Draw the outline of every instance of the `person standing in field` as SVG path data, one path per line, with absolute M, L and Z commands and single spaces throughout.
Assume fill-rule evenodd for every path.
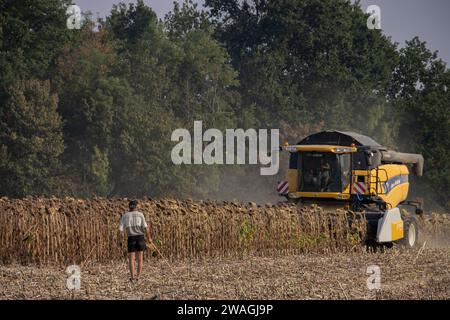
M 133 282 L 134 280 L 138 281 L 142 271 L 143 257 L 143 253 L 146 249 L 145 232 L 149 236 L 147 223 L 143 214 L 137 210 L 138 203 L 135 199 L 129 202 L 129 212 L 122 214 L 119 225 L 119 231 L 123 232 L 125 228 L 128 238 L 128 250 L 129 268 L 131 276 L 130 281 Z M 138 261 L 137 275 L 136 276 L 135 261 L 136 257 Z M 151 241 L 150 236 L 149 239 Z

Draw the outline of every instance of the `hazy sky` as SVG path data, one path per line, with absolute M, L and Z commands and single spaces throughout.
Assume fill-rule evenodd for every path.
M 418 35 L 422 40 L 427 42 L 430 49 L 439 51 L 439 55 L 446 63 L 450 62 L 450 18 L 448 18 L 450 11 L 450 0 L 361 0 L 361 5 L 364 10 L 370 5 L 378 5 L 381 9 L 381 20 L 382 28 L 386 35 L 391 36 L 394 41 L 403 45 L 405 40 L 409 40 Z M 117 0 L 74 0 L 75 4 L 79 5 L 82 11 L 92 10 L 95 18 L 97 11 L 101 17 L 108 14 L 113 4 L 121 2 L 129 3 L 137 1 Z M 146 4 L 153 8 L 160 18 L 163 18 L 166 13 L 171 10 L 173 4 L 173 0 L 143 0 Z

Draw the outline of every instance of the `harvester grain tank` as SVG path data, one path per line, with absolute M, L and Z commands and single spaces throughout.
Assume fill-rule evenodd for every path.
M 280 182 L 278 189 L 280 195 L 286 197 L 288 201 L 303 204 L 313 203 L 322 206 L 331 206 L 362 213 L 368 222 L 368 240 L 383 244 L 400 243 L 409 247 L 413 247 L 417 244 L 418 234 L 418 227 L 415 215 L 422 213 L 421 203 L 408 201 L 410 166 L 414 175 L 421 176 L 423 172 L 423 166 L 424 160 L 422 155 L 401 153 L 390 150 L 382 146 L 369 137 L 352 132 L 330 131 L 325 131 L 308 136 L 295 145 L 284 145 L 280 150 L 290 152 L 289 167 L 285 181 Z M 414 214 L 405 209 L 407 205 L 415 207 Z

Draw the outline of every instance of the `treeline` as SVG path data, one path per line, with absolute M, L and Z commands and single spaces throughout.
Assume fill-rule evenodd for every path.
M 307 134 L 322 129 L 354 130 L 373 137 L 381 143 L 403 151 L 423 153 L 426 159 L 425 184 L 442 204 L 449 206 L 450 174 L 450 73 L 445 64 L 416 37 L 401 49 L 379 30 L 369 30 L 366 25 L 367 17 L 359 4 L 344 0 L 293 0 L 271 1 L 206 0 L 204 9 L 189 1 L 174 5 L 173 10 L 162 19 L 158 19 L 154 11 L 142 2 L 115 5 L 96 31 L 88 14 L 80 30 L 68 30 L 66 11 L 69 1 L 47 0 L 0 1 L 0 195 L 19 197 L 27 195 L 120 196 L 251 198 L 267 199 L 279 177 L 259 177 L 259 168 L 240 166 L 174 166 L 171 161 L 171 133 L 177 128 L 192 128 L 194 120 L 202 120 L 205 128 L 280 128 L 283 140 L 295 142 Z

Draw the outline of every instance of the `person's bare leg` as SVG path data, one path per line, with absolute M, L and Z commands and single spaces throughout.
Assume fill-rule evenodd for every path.
M 140 276 L 142 271 L 143 259 L 143 251 L 140 251 L 136 253 L 138 262 L 138 265 L 137 278 L 141 277 Z
M 132 280 L 135 276 L 135 254 L 136 253 L 132 252 L 128 254 L 129 258 L 129 268 Z

